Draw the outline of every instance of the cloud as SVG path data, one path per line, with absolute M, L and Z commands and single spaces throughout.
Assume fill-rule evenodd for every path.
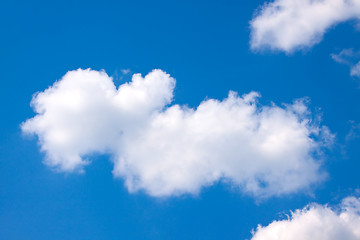
M 360 60 L 356 65 L 352 66 L 351 67 L 350 71 L 350 75 L 356 77 L 360 77 Z
M 359 62 L 360 57 L 360 53 L 359 51 L 357 52 L 352 49 L 343 49 L 340 53 L 336 54 L 331 54 L 332 59 L 337 62 L 343 64 L 350 66 L 350 75 L 354 77 L 359 77 L 360 79 L 360 60 Z
M 350 131 L 348 133 L 345 138 L 346 141 L 348 142 L 355 139 L 360 137 L 360 123 L 355 123 L 354 121 L 350 121 L 351 127 Z
M 324 174 L 321 170 L 321 151 L 325 144 L 332 141 L 333 136 L 325 126 L 320 126 L 318 121 L 313 119 L 307 107 L 307 99 L 296 100 L 293 104 L 262 106 L 258 103 L 259 93 L 253 92 L 240 96 L 230 90 L 228 97 L 222 100 L 210 99 L 205 100 L 195 109 L 175 104 L 171 105 L 176 80 L 162 70 L 154 70 L 143 78 L 140 74 L 134 74 L 131 82 L 123 84 L 116 88 L 112 79 L 104 71 L 80 70 L 67 72 L 63 78 L 47 89 L 34 95 L 31 104 L 37 115 L 21 124 L 22 132 L 37 135 L 41 149 L 45 154 L 45 164 L 58 170 L 68 172 L 83 171 L 85 165 L 91 162 L 91 153 L 109 153 L 114 164 L 113 174 L 124 179 L 129 192 L 144 191 L 153 196 L 167 196 L 183 194 L 198 194 L 202 187 L 211 185 L 220 181 L 226 182 L 248 194 L 261 197 L 293 193 L 307 189 L 324 178 Z
M 355 197 L 349 197 L 344 199 L 340 205 L 334 209 L 324 205 L 312 204 L 300 210 L 294 211 L 288 219 L 279 221 L 275 221 L 265 227 L 260 226 L 259 225 L 251 240 L 297 240 L 310 239 L 333 240 L 360 240 L 360 199 Z
M 130 73 L 132 71 L 129 69 L 121 69 L 122 74 L 126 75 Z
M 349 65 L 353 62 L 353 58 L 358 57 L 359 55 L 359 53 L 354 51 L 353 49 L 343 49 L 340 53 L 336 54 L 331 54 L 332 59 L 336 62 L 343 64 L 349 64 Z
M 259 9 L 250 23 L 251 27 L 251 42 L 250 40 L 251 49 L 256 50 L 266 49 L 283 51 L 288 53 L 305 48 L 309 48 L 318 43 L 322 40 L 323 36 L 328 29 L 342 22 L 353 19 L 360 20 L 360 0 L 274 0 L 274 1 L 266 3 Z

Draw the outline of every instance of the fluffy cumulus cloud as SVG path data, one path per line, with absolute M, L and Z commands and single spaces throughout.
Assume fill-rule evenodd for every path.
M 90 163 L 92 154 L 106 153 L 111 155 L 114 166 L 113 174 L 124 179 L 127 187 L 131 192 L 142 190 L 153 196 L 167 196 L 187 193 L 196 194 L 204 187 L 219 181 L 224 181 L 251 195 L 264 197 L 291 193 L 306 189 L 325 178 L 321 169 L 321 149 L 334 138 L 325 126 L 320 126 L 318 121 L 314 120 L 306 105 L 306 100 L 298 100 L 291 104 L 262 106 L 258 102 L 259 94 L 255 92 L 239 96 L 233 91 L 224 100 L 206 99 L 195 109 L 175 104 L 171 105 L 176 80 L 162 70 L 155 70 L 143 77 L 139 74 L 134 74 L 131 82 L 116 87 L 112 79 L 104 71 L 84 70 L 79 69 L 68 73 L 60 80 L 44 91 L 35 94 L 31 103 L 36 115 L 21 125 L 23 132 L 37 135 L 41 149 L 45 154 L 44 163 L 60 171 L 83 171 L 85 165 Z
M 324 34 L 329 28 L 339 23 L 353 19 L 360 20 L 360 0 L 274 0 L 274 1 L 266 3 L 260 8 L 251 22 L 251 49 L 256 50 L 267 49 L 284 51 L 288 53 L 303 48 L 308 48 L 318 43 L 322 40 Z
M 331 208 L 325 205 L 312 204 L 301 210 L 296 210 L 287 220 L 275 221 L 265 227 L 259 226 L 253 236 L 252 240 L 301 240 L 305 239 L 338 240 L 360 240 L 360 198 L 349 197 L 344 199 L 340 205 L 335 208 Z
M 355 51 L 352 49 L 343 49 L 340 53 L 336 54 L 331 54 L 332 59 L 337 62 L 343 64 L 348 65 L 350 68 L 350 74 L 351 76 L 360 78 L 360 51 Z

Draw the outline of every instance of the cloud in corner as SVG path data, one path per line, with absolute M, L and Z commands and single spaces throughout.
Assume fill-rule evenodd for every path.
M 340 23 L 353 19 L 360 20 L 360 0 L 275 0 L 266 3 L 258 9 L 254 17 L 250 23 L 251 31 L 250 44 L 252 50 L 257 51 L 266 49 L 291 53 L 297 50 L 309 48 L 320 42 L 328 29 Z
M 340 239 L 345 240 L 356 240 L 360 239 L 360 199 L 355 197 L 346 197 L 340 205 L 333 208 L 326 206 L 328 205 L 311 204 L 303 209 L 299 209 L 291 213 L 291 216 L 287 219 L 278 221 L 274 221 L 265 227 L 260 226 L 253 232 L 253 236 L 251 240 L 296 240 L 311 239 L 332 240 L 336 240 Z

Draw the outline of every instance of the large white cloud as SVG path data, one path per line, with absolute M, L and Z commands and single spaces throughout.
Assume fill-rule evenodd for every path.
M 240 96 L 231 91 L 225 100 L 206 99 L 195 109 L 177 105 L 168 106 L 172 102 L 175 80 L 161 70 L 155 70 L 143 77 L 139 74 L 134 75 L 131 82 L 123 84 L 116 88 L 111 78 L 104 71 L 83 70 L 79 69 L 68 73 L 60 80 L 46 90 L 35 95 L 31 104 L 37 115 L 22 124 L 23 132 L 38 135 L 41 150 L 47 155 L 44 163 L 61 171 L 82 171 L 84 166 L 89 163 L 93 153 L 107 153 L 112 155 L 115 176 L 124 178 L 126 185 L 131 192 L 142 190 L 153 196 L 166 196 L 186 193 L 197 194 L 203 186 L 208 186 L 218 181 L 225 181 L 239 188 L 244 192 L 257 196 L 268 196 L 292 193 L 307 189 L 324 178 L 321 168 L 321 150 L 325 143 L 331 141 L 333 137 L 326 128 L 319 126 L 318 121 L 313 120 L 304 100 L 298 100 L 293 103 L 280 107 L 273 104 L 269 106 L 260 106 L 257 101 L 259 94 L 254 92 Z
M 298 49 L 311 47 L 321 41 L 326 31 L 331 27 L 339 23 L 352 19 L 360 20 L 360 0 L 274 0 L 274 1 L 266 3 L 260 8 L 255 16 L 250 23 L 251 25 L 251 49 L 256 50 L 267 49 L 284 51 L 288 53 Z
M 275 221 L 265 227 L 259 226 L 253 236 L 252 240 L 305 240 L 309 239 L 316 240 L 360 240 L 360 198 L 349 197 L 344 199 L 340 205 L 334 209 L 326 206 L 315 204 L 310 205 L 303 209 L 294 211 L 288 219 L 279 221 Z

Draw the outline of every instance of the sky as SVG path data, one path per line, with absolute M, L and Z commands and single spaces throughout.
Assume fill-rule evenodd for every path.
M 0 92 L 0 239 L 112 239 L 240 239 L 257 240 L 340 239 L 349 240 L 360 239 L 360 178 L 359 174 L 360 140 L 360 0 L 187 1 L 5 1 L 0 2 L 0 77 L 1 85 Z

